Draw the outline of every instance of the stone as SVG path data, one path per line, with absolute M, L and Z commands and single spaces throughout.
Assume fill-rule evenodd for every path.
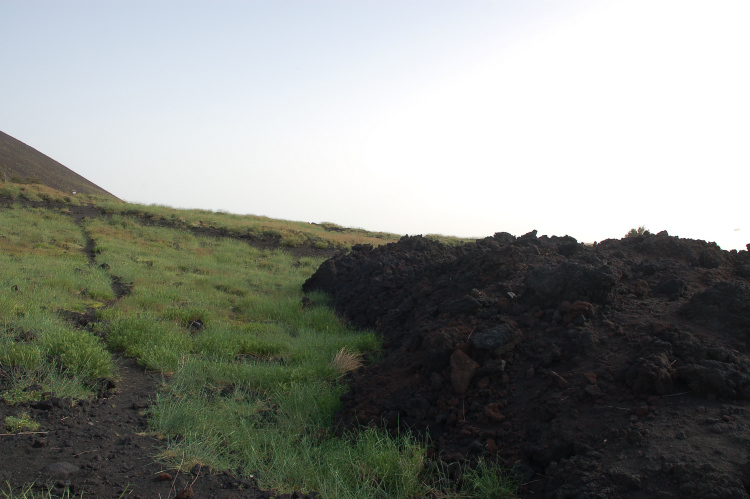
M 439 390 L 443 387 L 444 379 L 440 374 L 433 372 L 430 377 L 430 384 L 431 388 L 435 390 Z
M 673 385 L 673 380 L 671 374 L 671 364 L 666 353 L 655 354 L 645 357 L 641 357 L 628 369 L 625 376 L 627 385 L 631 387 L 634 394 L 638 395 L 644 393 L 656 393 L 662 395 L 669 393 L 672 389 Z
M 62 461 L 47 465 L 41 470 L 41 474 L 52 479 L 66 479 L 70 475 L 79 471 L 78 467 L 71 463 Z
M 506 245 L 515 242 L 516 237 L 506 232 L 499 232 L 494 234 L 493 238 L 501 245 Z
M 635 296 L 640 297 L 644 297 L 649 294 L 650 288 L 648 284 L 645 280 L 639 279 L 634 281 L 631 287 L 631 291 Z
M 458 315 L 469 315 L 474 313 L 481 307 L 481 303 L 476 299 L 469 295 L 466 295 L 462 297 L 445 303 L 440 306 L 440 312 L 453 316 Z
M 49 441 L 45 438 L 36 438 L 33 443 L 32 446 L 34 448 L 42 448 L 47 446 Z
M 483 350 L 492 351 L 503 347 L 517 339 L 518 334 L 509 324 L 501 324 L 492 328 L 478 332 L 472 335 L 469 341 L 473 347 L 479 350 Z
M 584 392 L 590 396 L 594 398 L 598 398 L 603 396 L 603 393 L 600 388 L 596 385 L 589 385 L 584 388 Z
M 486 451 L 490 454 L 495 454 L 498 452 L 499 448 L 497 444 L 494 439 L 487 439 L 485 442 L 485 447 Z
M 671 297 L 684 295 L 687 291 L 687 284 L 684 280 L 673 274 L 668 274 L 660 280 L 660 282 L 652 289 L 655 294 L 670 296 Z
M 47 411 L 52 410 L 54 407 L 53 403 L 49 400 L 40 400 L 42 401 L 33 402 L 31 403 L 31 407 L 35 409 Z
M 564 256 L 571 256 L 577 253 L 579 249 L 579 244 L 571 242 L 566 242 L 558 245 L 558 253 Z
M 455 350 L 450 359 L 451 369 L 451 381 L 455 393 L 461 395 L 466 392 L 474 375 L 479 368 L 479 364 L 472 359 L 465 353 L 461 350 Z
M 699 265 L 704 268 L 711 269 L 719 267 L 722 261 L 721 255 L 718 250 L 710 249 L 704 249 L 700 254 L 698 258 Z
M 569 384 L 569 382 L 564 378 L 555 372 L 554 371 L 550 371 L 550 376 L 554 381 L 558 388 L 562 390 L 568 388 Z
M 594 308 L 592 304 L 588 302 L 579 300 L 571 304 L 571 313 L 575 316 L 579 316 L 581 315 L 591 319 L 594 315 Z
M 491 403 L 485 407 L 484 413 L 487 418 L 494 422 L 498 422 L 503 421 L 506 417 L 500 412 L 499 403 Z
M 436 370 L 442 369 L 449 359 L 453 348 L 453 343 L 449 334 L 445 331 L 439 330 L 435 330 L 427 334 L 422 341 L 422 349 L 427 353 L 426 358 L 430 367 L 432 367 Z
M 194 493 L 192 487 L 187 487 L 179 492 L 175 497 L 175 499 L 189 499 L 193 497 Z
M 485 448 L 483 444 L 475 440 L 469 445 L 469 446 L 467 454 L 470 455 L 479 455 L 484 453 L 485 452 Z

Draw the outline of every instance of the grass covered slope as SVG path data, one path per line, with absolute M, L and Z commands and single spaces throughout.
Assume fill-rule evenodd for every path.
M 105 206 L 106 212 L 142 217 L 156 223 L 173 225 L 180 228 L 205 229 L 213 229 L 220 235 L 232 237 L 243 237 L 276 240 L 281 247 L 296 247 L 307 246 L 319 249 L 335 249 L 348 248 L 356 244 L 370 244 L 374 246 L 397 241 L 401 236 L 392 233 L 376 232 L 353 228 L 345 228 L 332 223 L 325 222 L 318 224 L 281 220 L 262 216 L 248 215 L 236 215 L 223 212 L 214 212 L 206 210 L 182 210 L 156 205 L 143 205 L 123 203 L 110 203 Z

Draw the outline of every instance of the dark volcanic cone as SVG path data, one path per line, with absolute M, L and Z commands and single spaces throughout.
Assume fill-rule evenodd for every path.
M 22 142 L 0 131 L 0 180 L 11 181 L 15 178 L 25 181 L 33 181 L 61 191 L 70 193 L 74 191 L 83 194 L 115 197 L 110 193 L 61 164 Z

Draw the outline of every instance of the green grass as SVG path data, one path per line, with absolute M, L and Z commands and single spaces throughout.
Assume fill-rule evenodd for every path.
M 63 499 L 69 499 L 82 496 L 71 495 L 69 489 L 66 488 L 60 495 L 53 494 L 53 490 L 46 490 L 42 491 L 38 490 L 34 490 L 34 484 L 29 484 L 20 490 L 16 492 L 6 481 L 7 491 L 0 489 L 0 496 L 4 499 L 54 499 L 58 498 Z
M 101 306 L 103 302 L 114 298 L 108 275 L 102 269 L 90 266 L 81 250 L 85 245 L 85 239 L 79 228 L 65 215 L 42 209 L 4 209 L 0 218 L 0 268 L 4 269 L 0 276 L 0 317 L 19 316 L 52 304 L 58 308 L 82 312 L 87 307 Z
M 38 183 L 16 178 L 5 182 L 0 182 L 0 197 L 8 198 L 17 200 L 42 201 L 78 206 L 85 204 L 92 205 L 117 203 L 117 201 L 105 196 L 79 194 L 73 195 L 49 187 Z
M 60 309 L 82 312 L 88 307 L 97 307 L 114 298 L 109 279 L 103 270 L 90 266 L 81 249 L 85 244 L 84 236 L 68 217 L 50 211 L 38 209 L 3 209 L 0 218 L 0 296 L 0 365 L 2 372 L 0 387 L 6 399 L 19 401 L 25 398 L 21 389 L 31 384 L 39 384 L 56 395 L 81 397 L 92 392 L 86 388 L 87 382 L 100 377 L 110 376 L 114 372 L 111 357 L 100 339 L 88 332 L 76 330 L 59 317 L 55 310 Z M 25 397 L 34 397 L 33 392 Z
M 397 241 L 401 236 L 395 234 L 345 228 L 330 223 L 314 224 L 303 222 L 287 221 L 252 215 L 236 215 L 223 212 L 214 212 L 206 210 L 178 210 L 167 206 L 130 204 L 112 201 L 101 204 L 109 213 L 142 217 L 155 221 L 165 222 L 180 228 L 208 228 L 216 230 L 225 235 L 237 237 L 278 238 L 281 246 L 289 247 L 310 246 L 321 248 L 348 248 L 355 244 L 365 243 L 376 246 L 384 243 Z
M 198 223 L 228 226 L 227 231 L 277 230 L 280 238 L 300 237 L 308 245 L 313 236 L 255 218 L 130 206 L 107 218 L 87 219 L 85 229 L 95 243 L 96 265 L 89 265 L 81 250 L 86 242 L 82 231 L 63 214 L 44 210 L 0 209 L 0 261 L 6 269 L 0 279 L 0 369 L 5 399 L 12 403 L 37 398 L 40 392 L 23 389 L 37 383 L 46 390 L 74 398 L 88 397 L 90 380 L 115 374 L 109 349 L 124 352 L 149 368 L 166 374 L 169 380 L 150 406 L 150 430 L 165 440 L 165 448 L 157 458 L 167 465 L 186 470 L 199 463 L 215 470 L 237 470 L 256 479 L 260 487 L 280 491 L 315 490 L 330 498 L 404 498 L 431 493 L 438 482 L 425 467 L 424 446 L 409 434 L 393 437 L 373 427 L 341 436 L 334 431 L 334 417 L 344 390 L 341 366 L 333 361 L 339 352 L 366 358 L 376 356 L 380 345 L 374 334 L 351 329 L 336 317 L 323 294 L 310 296 L 317 306 L 302 308 L 301 285 L 322 262 L 322 258 L 298 257 L 283 251 L 260 250 L 238 240 L 194 236 L 189 230 L 141 225 L 144 214 L 164 217 L 186 227 Z M 442 487 L 443 497 L 476 497 L 493 488 L 490 477 L 498 476 L 496 466 L 467 477 L 461 490 Z M 71 328 L 50 307 L 80 311 L 94 307 L 100 320 L 95 334 Z M 110 274 L 131 285 L 131 293 L 113 302 Z M 371 240 L 378 235 L 349 235 L 353 240 L 316 240 L 334 246 Z
M 475 466 L 465 466 L 463 475 L 462 496 L 474 499 L 511 499 L 515 497 L 515 493 L 520 485 L 518 478 L 509 470 L 503 468 L 502 464 L 497 460 L 492 461 L 482 457 Z

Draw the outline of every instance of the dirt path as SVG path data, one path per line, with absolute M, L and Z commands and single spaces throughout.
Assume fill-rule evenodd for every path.
M 177 497 L 258 498 L 271 496 L 254 488 L 252 482 L 226 474 L 214 475 L 198 467 L 186 475 L 161 467 L 152 457 L 165 448 L 166 442 L 148 435 L 146 412 L 154 394 L 164 381 L 160 375 L 148 372 L 132 359 L 116 358 L 118 375 L 114 381 L 103 381 L 98 398 L 92 401 L 72 401 L 51 397 L 39 402 L 26 403 L 15 407 L 0 404 L 0 419 L 25 409 L 41 426 L 36 434 L 0 435 L 0 480 L 11 484 L 16 488 L 33 482 L 35 488 L 61 494 L 67 489 L 71 495 L 104 498 L 123 497 L 164 499 Z

